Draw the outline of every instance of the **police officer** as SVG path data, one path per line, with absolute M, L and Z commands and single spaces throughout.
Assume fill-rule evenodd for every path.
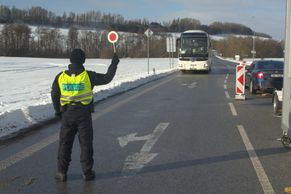
M 67 173 L 71 157 L 72 148 L 76 132 L 78 135 L 81 151 L 80 161 L 82 165 L 83 175 L 84 180 L 88 181 L 95 179 L 95 173 L 93 169 L 93 147 L 92 143 L 93 139 L 93 133 L 91 112 L 94 112 L 93 98 L 93 94 L 92 90 L 94 86 L 107 84 L 112 80 L 115 75 L 119 60 L 118 56 L 114 54 L 110 65 L 106 74 L 102 74 L 85 70 L 83 65 L 85 61 L 85 53 L 80 49 L 75 49 L 71 52 L 70 61 L 72 63 L 68 66 L 68 70 L 62 72 L 57 75 L 52 86 L 51 95 L 56 117 L 61 117 L 61 128 L 59 138 L 58 160 L 57 163 L 58 171 L 55 176 L 56 180 L 64 182 L 67 178 Z

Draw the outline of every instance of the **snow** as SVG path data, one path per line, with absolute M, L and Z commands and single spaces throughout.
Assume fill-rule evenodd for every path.
M 50 95 L 52 82 L 58 73 L 66 69 L 69 63 L 68 59 L 31 58 L 4 57 L 0 57 L 0 83 L 1 87 L 0 100 L 0 138 L 6 137 L 15 134 L 23 129 L 30 127 L 38 123 L 46 121 L 54 118 L 54 112 Z M 150 58 L 150 72 L 148 75 L 148 68 L 147 59 L 128 59 L 120 59 L 116 75 L 111 83 L 101 86 L 94 87 L 94 101 L 96 102 L 108 97 L 133 88 L 153 80 L 158 79 L 169 74 L 178 69 L 170 67 L 168 58 Z M 112 59 L 87 59 L 84 65 L 86 69 L 102 73 L 106 73 L 108 67 Z
M 221 41 L 219 40 L 224 40 L 224 39 L 232 37 L 237 38 L 253 38 L 253 36 L 251 35 L 247 35 L 231 34 L 219 34 L 217 35 L 210 35 L 210 37 L 212 40 Z M 266 40 L 270 40 L 270 38 L 261 37 L 259 36 L 255 36 L 255 39 Z

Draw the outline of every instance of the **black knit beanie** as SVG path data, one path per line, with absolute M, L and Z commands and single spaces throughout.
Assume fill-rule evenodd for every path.
M 83 50 L 79 49 L 75 49 L 71 52 L 70 61 L 73 64 L 84 64 L 85 60 L 86 56 L 85 58 L 85 54 Z

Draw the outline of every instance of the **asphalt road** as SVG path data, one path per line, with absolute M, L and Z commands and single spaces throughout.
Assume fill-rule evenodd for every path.
M 291 186 L 291 159 L 290 150 L 283 148 L 281 143 L 277 139 L 281 137 L 282 133 L 280 126 L 281 118 L 273 116 L 270 96 L 257 95 L 252 97 L 247 93 L 247 101 L 234 101 L 235 75 L 234 64 L 215 59 L 210 74 L 186 74 L 176 73 L 162 79 L 108 99 L 96 105 L 96 111 L 93 115 L 94 135 L 94 154 L 96 177 L 95 181 L 83 182 L 79 159 L 80 153 L 77 136 L 73 149 L 72 160 L 68 174 L 68 181 L 64 183 L 55 183 L 54 176 L 56 169 L 56 159 L 58 140 L 59 123 L 55 123 L 22 137 L 0 144 L 0 193 L 46 193 L 91 193 L 122 194 L 151 193 L 155 194 L 200 193 L 249 194 L 272 193 L 284 193 L 285 187 Z

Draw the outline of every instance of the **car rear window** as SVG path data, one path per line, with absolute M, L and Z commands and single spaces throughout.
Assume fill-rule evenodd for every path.
M 261 69 L 283 69 L 284 67 L 284 63 L 281 61 L 261 61 L 263 62 L 258 62 L 258 68 Z

